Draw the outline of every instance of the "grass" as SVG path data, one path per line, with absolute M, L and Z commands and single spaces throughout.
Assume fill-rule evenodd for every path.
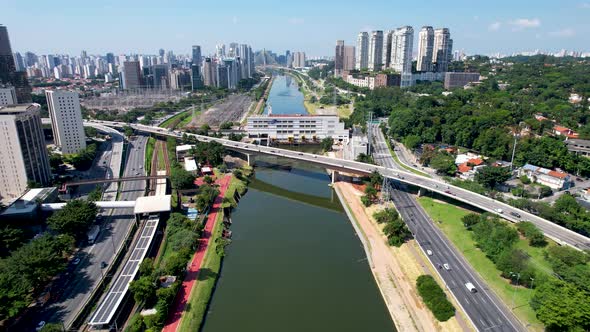
M 194 286 L 177 331 L 186 332 L 199 331 L 209 303 L 215 284 L 220 272 L 222 257 L 215 249 L 217 239 L 221 237 L 223 226 L 222 220 L 223 216 L 223 210 L 220 210 L 216 217 L 216 222 L 201 268 L 202 271 L 207 271 L 207 275 L 203 277 L 200 273 Z M 232 176 L 230 184 L 223 198 L 233 197 L 235 189 L 245 188 L 246 184 Z
M 144 167 L 145 170 L 147 175 L 151 174 L 151 161 L 153 157 L 153 153 L 155 146 L 156 139 L 152 137 L 151 136 L 148 140 L 146 145 Z
M 452 205 L 436 201 L 429 197 L 420 197 L 418 201 L 439 227 L 488 285 L 501 299 L 508 307 L 513 308 L 513 311 L 519 319 L 527 324 L 532 324 L 527 328 L 537 331 L 543 331 L 543 324 L 537 319 L 534 311 L 530 306 L 530 301 L 533 295 L 533 290 L 522 287 L 517 288 L 511 285 L 508 280 L 501 277 L 501 272 L 497 269 L 492 261 L 488 259 L 484 253 L 478 249 L 469 231 L 466 230 L 461 220 L 463 216 L 471 212 Z M 542 256 L 543 249 L 530 247 L 525 239 L 520 239 L 516 247 L 522 249 L 531 255 L 531 259 L 537 264 L 547 266 Z
M 166 170 L 166 163 L 163 150 L 164 146 L 162 145 L 160 145 L 157 151 L 158 170 Z
M 339 105 L 337 108 L 337 113 L 340 118 L 349 118 L 352 113 L 352 112 L 351 108 L 349 104 L 344 104 L 346 105 Z
M 394 158 L 395 162 L 403 168 L 415 174 L 423 176 L 430 178 L 431 176 L 428 174 L 417 170 L 402 163 L 395 152 L 392 148 L 389 139 L 388 140 L 385 136 L 385 141 L 393 158 Z
M 168 119 L 158 126 L 164 128 L 168 128 L 172 125 L 174 125 L 173 127 L 179 126 L 177 125 L 181 122 L 178 122 L 184 120 L 188 115 L 192 115 L 192 108 L 187 110 L 186 110 Z M 178 120 L 181 119 L 183 120 Z

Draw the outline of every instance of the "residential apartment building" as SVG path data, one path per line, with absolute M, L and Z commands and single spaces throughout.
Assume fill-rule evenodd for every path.
M 355 69 L 359 70 L 363 69 L 368 68 L 369 56 L 368 58 L 369 50 L 369 36 L 367 32 L 360 32 L 358 36 L 357 41 Z
M 377 71 L 381 70 L 383 62 L 382 53 L 383 55 L 383 31 L 379 30 L 371 31 L 371 35 L 369 41 L 368 64 L 368 69 L 370 70 Z
M 391 67 L 396 71 L 400 73 L 411 73 L 412 69 L 412 55 L 413 47 L 414 31 L 411 26 L 405 26 L 395 30 L 392 42 Z
M 573 186 L 573 181 L 570 175 L 564 172 L 552 170 L 528 164 L 526 164 L 519 169 L 519 176 L 527 176 L 531 181 L 545 185 L 551 188 L 556 190 L 560 190 L 567 189 Z
M 21 196 L 27 188 L 27 183 L 31 181 L 44 185 L 50 184 L 51 174 L 47 151 L 44 140 L 40 115 L 40 104 L 19 104 L 18 105 L 0 106 L 0 139 L 2 143 L 0 147 L 0 191 L 0 200 L 5 201 L 15 199 Z
M 445 72 L 448 70 L 448 66 L 452 59 L 452 46 L 453 42 L 451 38 L 449 28 L 442 28 L 434 30 L 434 39 L 433 58 L 433 62 L 435 71 L 440 72 Z
M 400 74 L 388 74 L 380 73 L 369 75 L 364 75 L 360 74 L 356 75 L 353 75 L 346 71 L 345 71 L 343 75 L 343 79 L 348 83 L 359 87 L 366 88 L 373 90 L 376 88 L 390 86 L 400 86 L 401 78 Z
M 86 146 L 85 136 L 79 98 L 78 93 L 71 91 L 62 91 L 58 90 L 52 91 L 47 90 L 46 93 L 49 115 L 51 121 L 55 144 L 60 148 L 63 154 L 72 154 L 81 152 Z
M 356 59 L 355 48 L 354 46 L 346 46 L 345 44 L 344 49 L 343 69 L 347 71 L 354 70 L 355 68 Z
M 8 105 L 17 104 L 16 91 L 14 87 L 12 86 L 8 86 L 4 87 L 0 87 L 0 106 Z
M 430 26 L 423 26 L 419 33 L 418 42 L 418 52 L 417 63 L 416 70 L 422 72 L 428 72 L 433 71 L 433 64 L 434 36 L 434 29 Z
M 396 30 L 389 30 L 384 33 L 383 42 L 383 46 L 382 59 L 383 67 L 381 68 L 390 68 L 391 66 L 391 62 L 393 47 L 393 38 L 395 31 Z
M 304 68 L 306 65 L 306 56 L 304 52 L 293 52 L 293 67 L 296 68 Z
M 340 77 L 344 68 L 344 41 L 342 40 L 337 40 L 335 49 L 334 66 L 334 72 L 335 76 Z
M 338 115 L 264 115 L 252 116 L 247 119 L 247 124 L 246 129 L 250 138 L 264 138 L 272 140 L 284 141 L 291 140 L 297 141 L 308 140 L 320 140 L 327 137 L 331 137 L 336 141 L 348 142 L 349 136 L 349 131 L 344 128 L 344 123 L 340 121 Z

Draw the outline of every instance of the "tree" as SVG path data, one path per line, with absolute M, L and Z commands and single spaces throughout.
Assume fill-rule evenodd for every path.
M 511 176 L 510 170 L 508 168 L 500 167 L 486 166 L 479 169 L 475 175 L 475 181 L 481 184 L 487 188 L 492 189 L 498 184 L 503 183 L 508 180 Z
M 221 122 L 220 129 L 224 130 L 228 130 L 232 128 L 233 124 L 232 122 L 223 122 L 222 124 Z
M 134 129 L 129 126 L 125 126 L 124 128 L 124 132 L 125 136 L 133 136 L 134 134 Z
M 56 212 L 50 217 L 47 220 L 48 226 L 53 230 L 62 234 L 66 234 L 71 235 L 75 238 L 80 239 L 85 235 L 96 217 L 98 210 L 97 206 L 93 202 L 89 202 L 81 200 L 72 200 L 67 203 L 63 209 Z
M 409 135 L 403 140 L 403 144 L 409 149 L 412 150 L 416 148 L 420 145 L 421 141 L 421 140 L 420 136 L 416 135 Z
M 583 331 L 590 329 L 590 300 L 590 293 L 577 288 L 573 285 L 569 283 L 554 279 L 550 279 L 537 288 L 531 301 L 531 305 L 535 311 L 539 320 L 551 331 Z
M 98 132 L 96 128 L 90 127 L 84 127 L 84 129 L 86 137 L 96 137 L 98 134 Z
M 398 213 L 395 209 L 391 208 L 385 208 L 385 209 L 374 213 L 373 216 L 377 222 L 378 223 L 380 224 L 389 222 L 395 220 L 399 218 L 399 214 Z
M 372 186 L 376 188 L 381 186 L 383 182 L 383 176 L 376 170 L 372 172 L 370 176 L 370 182 Z
M 171 174 L 170 179 L 172 188 L 179 190 L 194 188 L 194 182 L 196 178 L 195 175 L 190 172 L 185 170 L 185 169 L 178 166 L 171 169 Z
M 384 228 L 383 231 L 388 238 L 388 242 L 390 245 L 398 247 L 402 245 L 406 240 L 411 238 L 411 233 L 404 222 L 400 219 L 395 219 L 388 222 Z
M 204 131 L 202 132 L 207 132 L 212 128 L 207 124 L 203 124 L 202 126 L 201 124 L 200 130 Z
M 88 195 L 88 201 L 93 201 L 91 202 L 99 201 L 101 201 L 100 200 L 102 196 L 102 186 L 100 185 L 96 185 L 96 186 Z
M 150 276 L 143 276 L 138 279 L 130 283 L 129 288 L 133 295 L 136 303 L 142 303 L 151 299 L 155 296 L 156 286 L 152 280 Z
M 366 185 L 364 192 L 367 197 L 372 201 L 374 201 L 377 197 L 377 189 L 370 183 Z
M 334 139 L 331 137 L 327 137 L 323 139 L 322 140 L 320 144 L 320 145 L 323 151 L 331 151 L 334 143 Z
M 359 153 L 355 160 L 359 162 L 367 163 L 371 164 L 375 164 L 373 159 L 370 155 L 363 153 Z
M 455 309 L 446 297 L 445 293 L 431 275 L 422 275 L 417 278 L 416 282 L 417 290 L 425 304 L 431 311 L 437 320 L 442 321 L 446 321 L 455 315 Z
M 466 228 L 470 228 L 474 225 L 480 222 L 481 218 L 478 214 L 474 213 L 470 213 L 462 217 L 462 219 L 461 219 L 463 223 Z
M 207 175 L 203 178 L 203 181 L 209 185 L 212 185 L 214 182 L 213 178 L 211 176 Z
M 64 332 L 62 324 L 54 323 L 48 323 L 39 331 L 42 332 Z
M 26 238 L 24 232 L 21 228 L 16 228 L 8 225 L 0 229 L 0 257 L 5 257 L 11 252 L 15 250 L 19 247 L 25 242 Z
M 430 167 L 434 168 L 439 174 L 454 175 L 457 170 L 454 160 L 452 156 L 446 153 L 438 153 L 430 160 Z

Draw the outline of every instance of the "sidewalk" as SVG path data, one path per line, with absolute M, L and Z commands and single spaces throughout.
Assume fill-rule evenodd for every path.
M 220 193 L 215 199 L 207 220 L 205 227 L 203 231 L 203 235 L 199 240 L 198 247 L 189 266 L 184 280 L 172 306 L 172 310 L 168 314 L 168 318 L 162 331 L 165 332 L 174 332 L 177 330 L 182 318 L 183 313 L 190 297 L 191 292 L 195 285 L 200 268 L 208 248 L 210 238 L 216 222 L 217 216 L 222 204 L 225 193 L 228 188 L 231 179 L 231 175 L 227 175 L 216 182 L 219 186 Z

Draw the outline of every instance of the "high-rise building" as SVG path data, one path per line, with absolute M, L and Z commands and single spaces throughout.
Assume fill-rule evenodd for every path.
M 170 73 L 170 88 L 176 90 L 183 90 L 187 87 L 193 87 L 192 77 L 192 73 L 188 71 L 184 70 L 177 69 L 173 69 Z M 197 66 L 192 64 L 191 68 L 191 72 L 193 67 L 201 68 Z M 197 76 L 201 80 L 200 73 L 199 72 Z M 202 80 L 201 85 L 202 87 Z
M 435 29 L 434 34 L 434 40 L 433 59 L 434 67 L 437 72 L 446 72 L 448 69 L 448 65 L 452 59 L 452 40 L 450 37 L 450 32 L 448 28 L 441 28 L 439 29 Z
M 152 78 L 153 82 L 153 88 L 158 89 L 169 89 L 169 84 L 168 65 L 164 64 L 158 64 L 150 67 L 150 74 Z
M 253 74 L 251 61 L 253 62 L 251 51 L 251 47 L 246 44 L 240 44 L 238 50 L 238 54 L 240 58 L 240 63 L 241 77 L 242 79 L 251 78 Z
M 219 60 L 220 59 L 224 57 L 225 57 L 225 44 L 217 44 L 216 47 L 216 56 Z
M 228 76 L 228 69 L 223 62 L 219 64 L 218 64 L 216 68 L 216 86 L 222 88 L 227 88 L 229 87 Z
M 107 64 L 115 64 L 115 58 L 113 53 L 107 53 L 106 56 L 106 60 Z
M 201 69 L 201 66 L 200 66 L 196 64 L 192 64 L 191 67 L 191 76 L 190 74 L 191 82 L 191 89 L 194 91 L 202 88 L 203 86 L 203 81 Z
M 336 43 L 335 51 L 334 66 L 334 70 L 335 76 L 340 77 L 342 74 L 343 69 L 344 71 L 344 41 L 342 40 L 337 40 Z
M 47 90 L 46 94 L 49 116 L 51 121 L 55 144 L 61 149 L 62 153 L 67 154 L 79 153 L 86 148 L 86 144 L 79 98 L 78 92 L 57 90 L 53 91 Z
M 377 71 L 381 70 L 382 65 L 383 39 L 383 31 L 379 30 L 371 31 L 371 35 L 369 41 L 368 64 L 368 69 L 370 70 Z
M 123 83 L 124 89 L 130 90 L 131 89 L 138 89 L 142 87 L 142 80 L 140 66 L 138 61 L 125 61 L 123 64 L 123 70 L 124 76 Z
M 417 71 L 425 72 L 429 72 L 433 71 L 433 60 L 434 38 L 434 29 L 430 26 L 424 26 L 419 33 L 418 46 Z
M 355 68 L 359 70 L 368 68 L 369 56 L 369 37 L 367 32 L 360 32 L 357 39 L 357 46 L 356 63 Z
M 37 61 L 37 57 L 34 53 L 30 52 L 25 52 L 25 64 L 27 67 L 32 66 L 34 66 Z
M 355 47 L 353 46 L 344 46 L 344 51 L 343 68 L 345 71 L 349 71 L 354 70 L 355 66 Z
M 293 67 L 296 68 L 304 68 L 306 65 L 306 56 L 304 52 L 293 52 Z
M 8 86 L 4 87 L 0 86 L 0 106 L 10 105 L 15 104 L 17 104 L 16 92 L 14 87 L 12 86 Z
M 22 71 L 17 71 L 16 68 L 14 58 L 11 47 L 7 29 L 5 26 L 0 25 L 0 84 L 8 84 L 14 86 L 16 91 L 17 99 L 19 103 L 24 103 L 32 101 L 31 94 L 32 90 L 28 82 L 26 72 Z
M 400 73 L 411 73 L 412 69 L 412 56 L 414 31 L 411 26 L 405 26 L 395 30 L 392 43 L 392 48 L 391 67 L 395 70 Z
M 216 63 L 210 58 L 205 58 L 202 75 L 203 75 L 203 79 L 205 87 L 206 86 L 217 86 L 217 74 Z
M 16 67 L 16 71 L 25 71 L 26 69 L 25 63 L 23 58 L 19 52 L 15 52 L 17 53 L 14 53 L 14 58 Z
M 165 53 L 165 50 L 163 49 L 159 49 L 159 52 L 158 53 L 160 57 L 164 57 Z
M 193 45 L 192 48 L 192 56 L 191 61 L 192 59 L 192 64 L 195 64 L 200 67 L 201 65 L 202 60 L 201 55 L 201 46 L 197 45 Z
M 29 182 L 34 182 L 44 186 L 50 183 L 51 175 L 47 151 L 45 144 L 40 115 L 40 104 L 19 104 L 0 107 L 0 137 L 2 137 L 2 144 L 0 144 L 0 188 L 0 200 L 14 199 L 20 197 L 27 188 Z
M 383 59 L 382 64 L 383 62 L 383 68 L 390 68 L 392 64 L 391 63 L 393 44 L 393 38 L 395 30 L 389 30 L 384 33 L 383 44 L 383 50 L 382 55 Z

